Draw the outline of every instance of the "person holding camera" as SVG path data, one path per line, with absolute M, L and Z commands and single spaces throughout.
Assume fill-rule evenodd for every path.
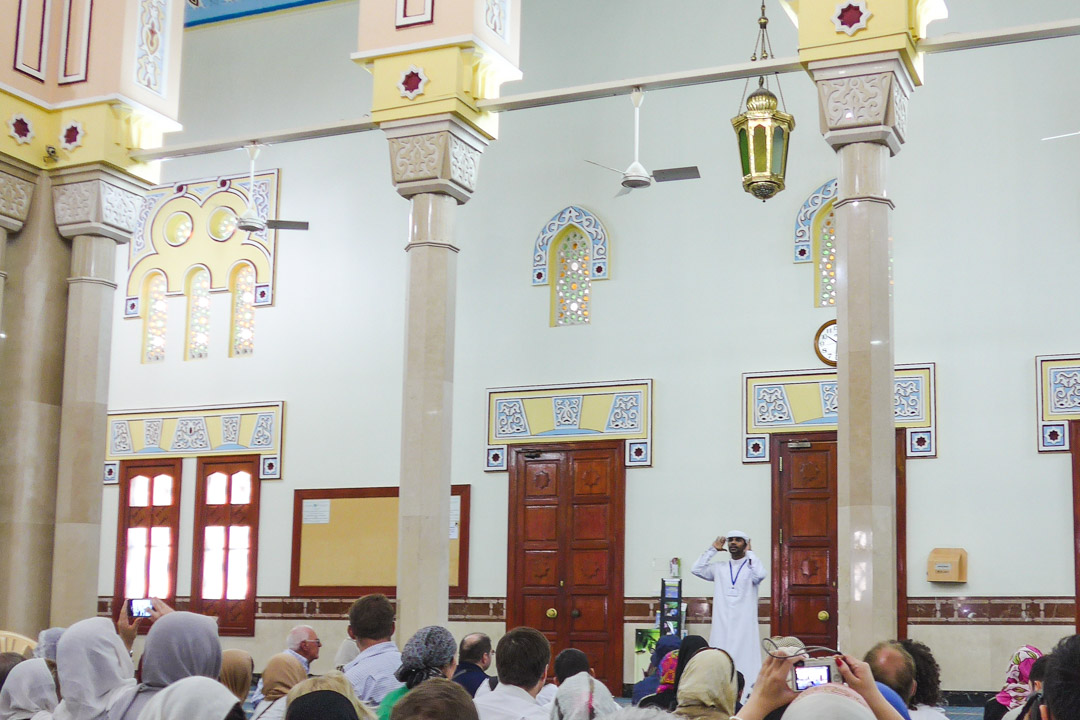
M 746 693 L 751 689 L 762 665 L 758 627 L 758 586 L 766 576 L 765 567 L 751 549 L 749 536 L 744 532 L 732 529 L 726 536 L 718 536 L 693 565 L 691 572 L 697 577 L 714 582 L 714 594 L 710 646 L 725 650 L 734 660 L 736 668 L 746 679 Z M 716 555 L 727 550 L 730 559 L 713 562 Z

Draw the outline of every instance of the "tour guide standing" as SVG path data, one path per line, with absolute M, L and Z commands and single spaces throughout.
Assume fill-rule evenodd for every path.
M 749 536 L 742 531 L 732 530 L 725 536 L 717 537 L 712 544 L 697 560 L 690 571 L 696 576 L 714 582 L 714 597 L 710 646 L 726 650 L 734 661 L 736 669 L 745 676 L 747 693 L 756 679 L 761 666 L 761 655 L 758 625 L 758 586 L 766 575 L 764 566 L 751 549 Z M 725 543 L 731 559 L 712 563 L 714 556 L 725 549 Z

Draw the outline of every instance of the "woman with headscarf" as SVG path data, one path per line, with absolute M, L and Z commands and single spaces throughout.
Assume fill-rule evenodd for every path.
M 107 720 L 110 707 L 122 696 L 136 686 L 132 661 L 112 623 L 106 618 L 96 617 L 77 622 L 64 632 L 57 646 L 57 668 L 60 679 L 62 699 L 53 714 L 55 720 Z
M 237 702 L 235 696 L 215 679 L 211 679 L 204 676 L 190 676 L 176 682 L 156 693 L 140 714 L 141 720 L 244 720 L 245 716 L 241 704 Z
M 677 705 L 674 711 L 676 715 L 688 718 L 701 718 L 707 720 L 727 720 L 734 714 L 737 691 L 737 679 L 734 663 L 726 651 L 709 648 L 698 651 L 685 666 L 677 687 Z
M 605 685 L 597 681 L 589 672 L 585 671 L 572 676 L 563 681 L 559 686 L 552 704 L 551 720 L 590 720 L 619 712 L 620 708 Z
M 355 707 L 345 696 L 334 690 L 318 690 L 303 695 L 289 705 L 286 716 L 286 720 L 360 720 Z
M 667 683 L 663 679 L 654 700 L 650 705 L 658 706 L 670 711 L 675 709 L 677 702 L 677 693 L 681 679 L 687 665 L 697 653 L 708 647 L 708 643 L 702 636 L 692 635 L 687 635 L 682 641 L 676 656 L 677 660 L 670 687 L 666 687 Z
M 660 662 L 657 672 L 659 676 L 659 683 L 655 694 L 647 696 L 640 701 L 639 707 L 645 708 L 654 707 L 667 710 L 674 700 L 674 686 L 679 654 L 679 648 L 666 654 Z
M 255 709 L 251 720 L 283 720 L 287 705 L 285 697 L 293 687 L 306 679 L 307 673 L 298 660 L 288 653 L 280 653 L 270 658 L 262 675 L 264 698 Z
M 324 675 L 310 678 L 293 687 L 289 692 L 286 699 L 286 719 L 293 717 L 293 706 L 298 699 L 309 694 L 324 691 L 332 691 L 344 697 L 352 705 L 358 720 L 376 720 L 376 713 L 358 700 L 352 685 L 342 672 L 335 670 Z M 298 717 L 306 718 L 315 706 L 304 703 Z M 319 707 L 325 703 L 319 703 Z
M 141 684 L 124 695 L 109 712 L 109 720 L 138 720 L 143 709 L 154 695 L 175 682 L 188 677 L 201 676 L 217 680 L 221 672 L 222 652 L 218 638 L 217 623 L 214 618 L 188 612 L 173 611 L 159 618 L 148 631 L 141 663 Z
M 242 704 L 246 701 L 251 691 L 254 667 L 254 661 L 250 654 L 242 650 L 230 649 L 223 652 L 219 681 L 235 695 Z
M 875 716 L 864 698 L 852 688 L 838 683 L 829 683 L 807 689 L 800 693 L 784 712 L 784 720 L 818 720 L 823 717 L 832 720 L 874 720 Z
M 41 631 L 38 636 L 37 644 L 32 655 L 36 658 L 48 659 L 55 662 L 57 644 L 65 629 L 61 627 L 54 627 Z
M 417 631 L 402 650 L 401 665 L 395 673 L 395 677 L 406 686 L 392 691 L 384 697 L 378 708 L 378 720 L 388 720 L 394 704 L 409 691 L 428 679 L 438 677 L 452 678 L 456 665 L 455 656 L 457 644 L 449 630 L 439 626 L 427 626 Z
M 1011 658 L 1004 687 L 993 697 L 986 704 L 984 708 L 984 720 L 1000 720 L 1011 709 L 1024 706 L 1030 693 L 1030 688 L 1029 684 L 1031 667 L 1042 654 L 1039 649 L 1029 645 L 1025 645 L 1017 650 Z
M 0 720 L 51 720 L 53 711 L 58 703 L 55 681 L 53 675 L 44 659 L 35 658 L 25 661 L 14 667 L 9 674 L 0 694 Z

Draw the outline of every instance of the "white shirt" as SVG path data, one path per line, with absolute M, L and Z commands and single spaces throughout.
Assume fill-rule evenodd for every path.
M 285 716 L 287 702 L 284 696 L 272 701 L 265 699 L 260 702 L 251 716 L 252 720 L 283 720 Z
M 753 551 L 747 550 L 744 557 L 738 560 L 727 559 L 716 563 L 711 562 L 718 551 L 711 545 L 696 561 L 691 570 L 694 575 L 706 580 L 714 581 L 714 594 L 710 646 L 726 650 L 735 663 L 736 669 L 745 676 L 747 695 L 756 680 L 761 665 L 761 652 L 758 625 L 758 586 L 766 576 L 765 568 Z
M 394 642 L 386 641 L 371 646 L 359 653 L 357 657 L 344 668 L 344 674 L 352 685 L 358 698 L 366 704 L 377 706 L 388 693 L 405 685 L 396 679 L 394 673 L 401 665 L 401 654 Z
M 948 720 L 946 715 L 938 708 L 920 704 L 916 706 L 915 710 L 908 709 L 911 720 Z
M 480 720 L 549 720 L 549 710 L 537 704 L 536 699 L 522 688 L 500 682 L 495 689 L 474 701 L 479 715 Z

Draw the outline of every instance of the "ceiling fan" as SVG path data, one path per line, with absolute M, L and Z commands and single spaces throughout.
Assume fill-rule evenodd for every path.
M 260 152 L 262 146 L 256 142 L 246 146 L 250 161 L 249 188 L 249 200 L 246 210 L 237 220 L 237 229 L 253 233 L 258 233 L 268 229 L 295 230 L 309 230 L 309 223 L 305 221 L 293 221 L 269 219 L 262 219 L 254 205 L 255 173 L 255 162 Z
M 701 177 L 697 166 L 660 169 L 650 173 L 639 161 L 640 108 L 645 94 L 639 88 L 635 88 L 631 93 L 631 97 L 634 107 L 634 160 L 624 172 L 590 160 L 586 162 L 622 175 L 622 188 L 616 196 L 624 195 L 635 189 L 649 187 L 654 182 L 663 182 L 692 179 L 696 179 Z

